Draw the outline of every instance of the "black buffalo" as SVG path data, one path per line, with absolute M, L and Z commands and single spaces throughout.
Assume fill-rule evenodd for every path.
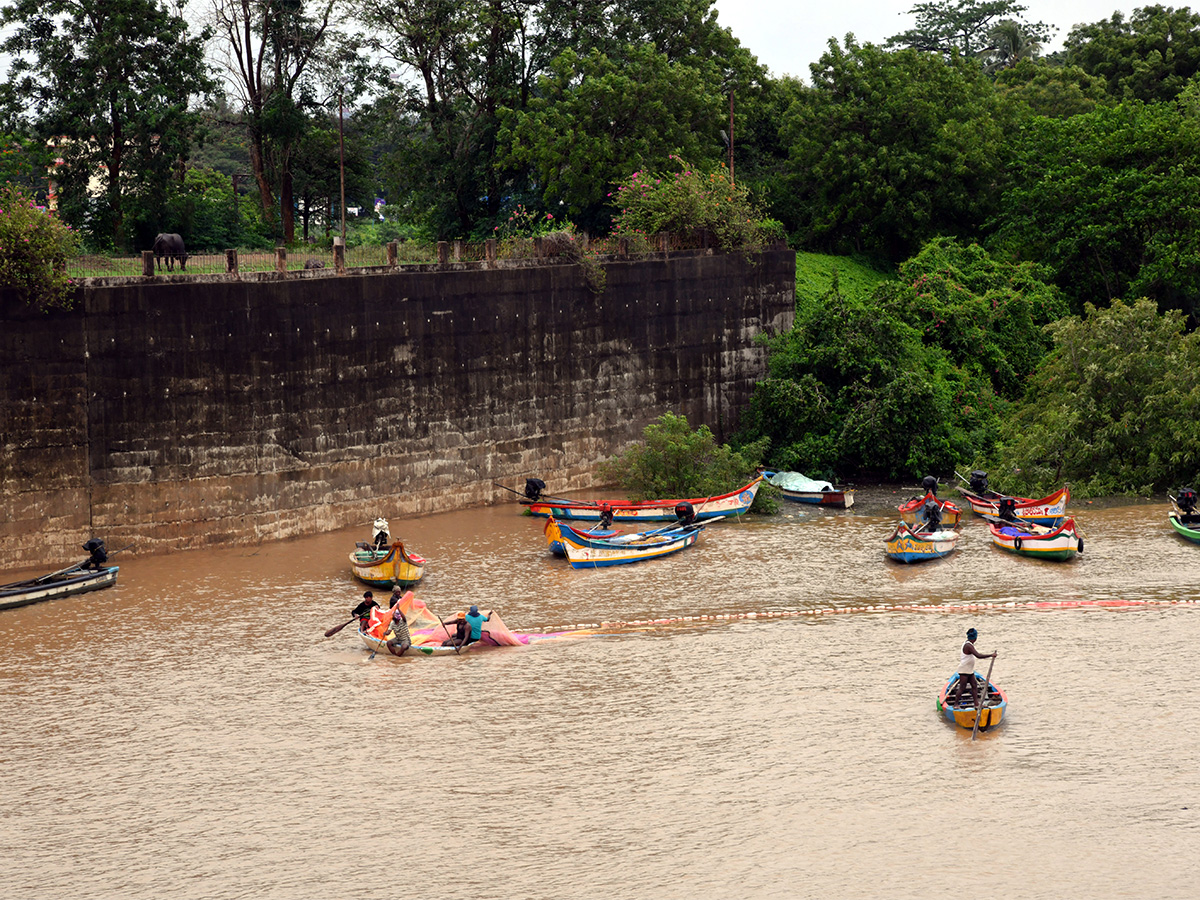
M 172 271 L 174 260 L 178 258 L 181 271 L 185 270 L 187 257 L 184 241 L 179 234 L 169 233 L 161 233 L 156 236 L 153 245 L 153 250 L 160 272 L 162 268 L 162 258 L 166 257 L 168 271 Z

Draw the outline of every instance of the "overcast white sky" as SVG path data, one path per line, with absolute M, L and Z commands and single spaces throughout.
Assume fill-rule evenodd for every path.
M 789 74 L 810 82 L 809 67 L 825 51 L 829 38 L 834 37 L 841 43 L 847 33 L 853 33 L 859 43 L 881 44 L 888 38 L 913 26 L 915 20 L 907 13 L 916 4 L 914 0 L 851 0 L 843 6 L 835 2 L 800 2 L 796 0 L 715 0 L 719 23 L 730 30 L 776 77 Z M 1061 42 L 1075 24 L 1097 22 L 1108 18 L 1117 10 L 1128 16 L 1134 9 L 1153 4 L 1154 0 L 1118 4 L 1113 0 L 1022 0 L 1027 9 L 1021 18 L 1034 22 L 1042 21 L 1058 29 L 1045 52 L 1061 49 Z M 1185 2 L 1163 3 L 1178 8 L 1199 5 Z

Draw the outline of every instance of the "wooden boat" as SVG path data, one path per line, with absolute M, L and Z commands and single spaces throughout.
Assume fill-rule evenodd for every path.
M 941 513 L 940 525 L 944 527 L 951 527 L 959 524 L 962 513 L 961 508 L 949 500 L 940 500 L 933 492 L 928 492 L 923 496 L 915 497 L 902 504 L 898 507 L 902 521 L 910 526 L 926 522 L 925 504 L 931 501 L 937 504 Z
M 988 492 L 991 496 L 977 494 L 961 487 L 956 488 L 977 515 L 1000 517 L 1007 502 L 1011 500 L 1012 510 L 1011 515 L 1020 521 L 1050 527 L 1059 525 L 1066 515 L 1066 509 L 1070 496 L 1069 487 L 1065 486 L 1052 494 L 1039 499 L 1006 496 Z
M 704 525 L 700 523 L 667 527 L 662 529 L 623 535 L 611 539 L 590 538 L 551 517 L 544 528 L 549 543 L 559 542 L 563 547 L 568 560 L 573 568 L 595 568 L 634 563 L 675 553 L 695 544 Z
M 575 529 L 578 534 L 591 538 L 609 538 L 618 536 L 622 533 L 615 529 L 609 527 L 605 527 L 602 522 L 593 527 L 585 529 Z M 566 550 L 564 545 L 561 540 L 553 539 L 549 541 L 549 547 L 552 554 L 561 557 L 566 557 Z
M 664 521 L 673 521 L 680 517 L 676 508 L 682 504 L 692 504 L 696 520 L 705 520 L 744 514 L 750 507 L 763 479 L 761 474 L 745 486 L 727 494 L 705 498 L 667 499 L 639 502 L 609 500 L 599 501 L 579 501 L 549 498 L 530 499 L 524 496 L 519 502 L 535 516 L 565 520 L 599 521 L 608 513 L 616 523 Z
M 1168 519 L 1173 529 L 1182 537 L 1194 543 L 1200 543 L 1200 512 L 1196 512 L 1197 502 L 1196 492 L 1189 488 L 1181 490 L 1179 499 L 1171 497 L 1171 510 L 1168 514 Z
M 974 730 L 977 711 L 973 706 L 953 707 L 951 698 L 957 693 L 959 674 L 954 672 L 937 698 L 937 710 L 951 722 L 961 727 Z M 1001 723 L 1007 708 L 1007 696 L 993 681 L 989 681 L 987 693 L 980 716 L 979 730 L 983 731 Z M 977 694 L 981 691 L 984 677 L 975 672 Z M 970 703 L 970 692 L 964 689 L 964 702 Z
M 915 563 L 945 557 L 955 550 L 960 533 L 952 529 L 944 529 L 931 532 L 918 531 L 902 521 L 896 527 L 891 537 L 886 541 L 885 553 L 888 558 L 904 563 Z
M 1074 518 L 1064 518 L 1058 526 L 1050 527 L 1023 522 L 1015 523 L 988 516 L 987 521 L 994 545 L 1004 550 L 1026 557 L 1057 561 L 1066 561 L 1083 552 L 1084 542 L 1076 531 Z
M 368 585 L 381 588 L 402 587 L 412 587 L 422 578 L 426 559 L 407 551 L 402 541 L 394 541 L 389 548 L 377 550 L 360 541 L 356 549 L 349 557 L 354 576 Z
M 584 637 L 594 633 L 587 630 L 526 634 L 511 631 L 496 610 L 490 610 L 488 620 L 482 627 L 480 640 L 461 648 L 447 642 L 451 636 L 447 623 L 453 624 L 454 617 L 443 619 L 435 614 L 409 591 L 397 603 L 407 620 L 412 646 L 402 654 L 402 658 L 449 657 L 500 647 L 524 646 L 537 642 L 559 639 Z M 359 620 L 358 631 L 361 642 L 374 653 L 380 653 L 385 656 L 392 655 L 386 644 L 393 636 L 390 618 L 384 613 L 373 618 L 365 617 Z
M 110 587 L 116 583 L 119 570 L 118 566 L 102 567 L 98 569 L 85 569 L 86 562 L 69 568 L 32 579 L 0 585 L 0 609 L 8 609 Z
M 831 483 L 808 479 L 801 473 L 764 471 L 762 474 L 767 482 L 777 489 L 784 499 L 794 502 L 838 508 L 851 508 L 854 502 L 854 489 L 835 488 Z M 796 489 L 798 484 L 807 489 Z

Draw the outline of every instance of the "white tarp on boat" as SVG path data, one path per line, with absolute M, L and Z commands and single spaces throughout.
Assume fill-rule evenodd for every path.
M 780 472 L 773 474 L 766 479 L 768 483 L 785 490 L 800 492 L 826 492 L 834 490 L 833 485 L 827 481 L 813 480 L 798 472 Z

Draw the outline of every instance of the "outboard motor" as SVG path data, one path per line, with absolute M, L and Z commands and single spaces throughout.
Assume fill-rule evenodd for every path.
M 1185 513 L 1189 515 L 1195 513 L 1197 502 L 1197 494 L 1191 487 L 1181 489 L 1177 502 L 1180 509 Z
M 600 508 L 600 513 L 599 526 L 603 529 L 608 529 L 612 527 L 614 514 L 611 504 L 603 503 Z
M 378 517 L 373 524 L 375 534 L 373 539 L 376 550 L 382 550 L 387 548 L 390 544 L 389 525 L 386 519 L 382 517 Z
M 85 564 L 85 568 L 92 568 L 98 570 L 106 566 L 108 557 L 103 539 L 91 538 L 81 548 L 90 554 L 89 560 Z
M 942 511 L 940 505 L 934 500 L 927 500 L 924 505 L 923 512 L 925 522 L 928 531 L 933 532 L 939 530 L 942 518 Z
M 1015 512 L 1015 507 L 1016 501 L 1010 497 L 1004 497 L 999 500 L 998 507 L 999 518 L 1014 523 L 1017 519 Z
M 535 502 L 540 499 L 542 492 L 546 486 L 545 482 L 540 479 L 534 478 L 526 479 L 524 494 L 525 498 Z
M 695 511 L 693 506 L 690 502 L 682 501 L 675 506 L 674 511 L 681 525 L 688 526 L 694 523 L 695 519 Z
M 988 481 L 987 472 L 982 470 L 974 470 L 970 473 L 969 484 L 971 491 L 977 494 L 986 494 L 988 490 Z
M 927 475 L 922 480 L 922 489 L 928 494 L 932 494 L 936 497 L 937 491 L 938 481 L 936 477 L 931 475 Z

